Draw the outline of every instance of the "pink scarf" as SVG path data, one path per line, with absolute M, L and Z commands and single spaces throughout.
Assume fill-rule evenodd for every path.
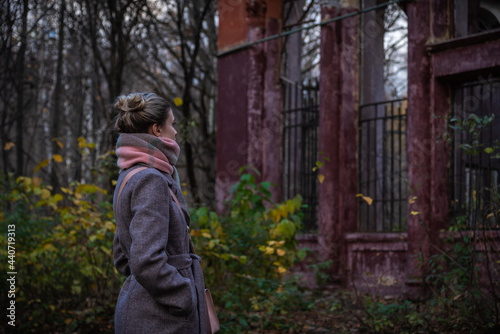
M 179 183 L 179 179 L 175 167 L 180 151 L 178 144 L 173 140 L 168 138 L 160 137 L 145 133 L 123 133 L 118 138 L 116 146 L 116 154 L 118 158 L 117 166 L 121 169 L 126 169 L 136 164 L 142 163 L 172 175 L 175 181 Z

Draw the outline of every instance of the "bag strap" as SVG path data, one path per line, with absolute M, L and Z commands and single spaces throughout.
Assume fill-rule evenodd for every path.
M 179 208 L 179 210 L 183 213 L 182 209 L 178 200 L 172 189 L 169 187 L 170 192 L 175 202 Z M 194 246 L 192 242 L 190 234 L 190 230 L 189 226 L 187 226 L 189 239 L 191 253 L 196 254 L 194 248 Z
M 120 199 L 121 193 L 125 185 L 132 176 L 136 174 L 136 173 L 145 169 L 149 167 L 139 167 L 135 169 L 134 169 L 127 174 L 121 184 L 118 193 L 116 203 L 116 209 L 115 216 L 117 219 L 118 215 L 119 199 Z

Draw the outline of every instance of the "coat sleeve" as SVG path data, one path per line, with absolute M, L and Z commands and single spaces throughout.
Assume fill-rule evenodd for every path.
M 130 275 L 130 271 L 129 262 L 127 257 L 121 246 L 119 239 L 119 233 L 117 230 L 114 237 L 113 245 L 114 265 L 117 270 L 123 275 L 125 276 L 129 276 Z
M 196 303 L 196 299 L 194 282 L 190 278 L 182 276 L 176 268 L 168 264 L 168 257 L 165 251 L 168 240 L 169 228 L 169 203 L 171 203 L 170 194 L 167 181 L 162 175 L 154 173 L 146 173 L 138 181 L 133 191 L 131 201 L 131 208 L 132 218 L 129 229 L 132 241 L 130 249 L 130 272 L 136 279 L 156 301 L 165 306 L 169 307 L 171 314 L 186 315 L 192 311 Z

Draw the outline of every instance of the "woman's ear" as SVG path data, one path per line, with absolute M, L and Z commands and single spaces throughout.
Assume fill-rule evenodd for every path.
M 161 136 L 161 132 L 160 127 L 158 124 L 154 124 L 150 126 L 149 133 L 155 136 L 159 137 Z

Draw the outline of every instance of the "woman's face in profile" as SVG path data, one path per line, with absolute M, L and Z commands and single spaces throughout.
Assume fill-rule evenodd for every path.
M 175 118 L 172 111 L 170 110 L 169 109 L 167 119 L 165 123 L 162 127 L 159 127 L 160 132 L 158 136 L 171 139 L 175 141 L 176 139 L 177 132 L 175 128 L 176 123 Z

